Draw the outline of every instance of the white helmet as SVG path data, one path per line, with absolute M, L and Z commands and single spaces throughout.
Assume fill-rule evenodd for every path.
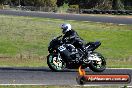
M 61 27 L 62 30 L 63 28 L 62 33 L 64 34 L 70 30 L 71 30 L 71 25 L 69 24 L 62 24 Z

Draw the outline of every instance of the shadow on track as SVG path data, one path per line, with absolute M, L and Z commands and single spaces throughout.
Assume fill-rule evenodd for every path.
M 3 71 L 12 71 L 10 70 L 14 71 L 12 70 L 16 71 L 14 70 L 19 71 L 39 71 L 50 72 L 54 72 L 48 68 L 44 67 L 39 68 L 41 67 L 0 67 L 0 70 Z M 63 71 L 59 71 L 62 72 L 78 72 L 78 70 L 77 69 L 73 69 L 71 70 L 67 69 Z

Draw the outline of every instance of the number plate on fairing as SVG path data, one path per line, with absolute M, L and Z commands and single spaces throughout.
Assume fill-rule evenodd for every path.
M 58 49 L 61 53 L 62 51 L 66 50 L 66 48 L 63 44 L 62 46 L 59 46 Z

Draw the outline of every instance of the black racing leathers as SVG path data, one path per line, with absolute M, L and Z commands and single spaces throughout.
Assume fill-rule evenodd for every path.
M 85 51 L 84 40 L 80 38 L 78 34 L 77 35 L 77 31 L 76 33 L 73 29 L 67 32 L 66 33 L 63 37 L 62 40 L 63 42 L 68 43 L 66 42 L 73 44 L 76 48 L 80 48 L 81 50 Z

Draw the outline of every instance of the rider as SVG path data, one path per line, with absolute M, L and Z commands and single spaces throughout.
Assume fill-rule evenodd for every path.
M 86 54 L 85 50 L 85 46 L 83 42 L 84 42 L 83 39 L 80 38 L 76 31 L 73 30 L 70 24 L 62 24 L 61 26 L 62 32 L 64 35 L 62 39 L 63 42 L 66 42 L 66 40 L 72 44 L 77 48 L 80 48 L 83 52 L 84 56 Z

